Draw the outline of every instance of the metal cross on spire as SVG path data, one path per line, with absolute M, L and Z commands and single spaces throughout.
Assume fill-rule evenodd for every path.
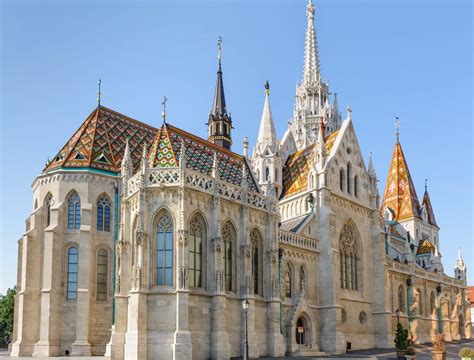
M 396 133 L 397 143 L 399 142 L 400 128 L 400 123 L 399 118 L 397 115 L 395 125 Z
M 166 104 L 168 100 L 169 99 L 165 96 L 164 95 L 163 100 L 161 104 L 163 107 L 162 115 L 163 121 L 164 122 L 166 122 Z
M 98 83 L 97 100 L 98 106 L 100 106 L 101 100 L 101 80 L 99 77 Z
M 428 179 L 425 179 L 425 192 L 427 192 L 427 189 Z

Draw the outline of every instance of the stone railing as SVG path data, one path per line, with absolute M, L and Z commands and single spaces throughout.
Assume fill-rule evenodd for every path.
M 305 236 L 282 230 L 278 230 L 279 239 L 279 243 L 292 246 L 315 252 L 319 252 L 319 241 Z
M 266 195 L 260 194 L 221 180 L 189 169 L 185 169 L 183 179 L 181 177 L 182 173 L 180 168 L 147 168 L 145 174 L 145 187 L 157 187 L 178 186 L 183 185 L 186 187 L 195 189 L 212 195 L 216 190 L 216 195 L 229 200 L 241 203 L 245 205 L 265 211 L 270 210 L 276 212 L 277 208 L 276 201 L 270 201 Z M 127 196 L 132 195 L 139 190 L 141 183 L 141 172 L 138 172 L 129 179 L 127 183 Z
M 129 179 L 127 183 L 127 196 L 134 194 L 140 188 L 141 178 L 141 174 L 142 173 L 138 172 Z
M 176 185 L 180 184 L 180 168 L 151 168 L 146 170 L 146 186 L 149 187 L 159 186 Z

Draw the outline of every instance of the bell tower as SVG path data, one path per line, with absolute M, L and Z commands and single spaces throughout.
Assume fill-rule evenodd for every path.
M 218 67 L 216 84 L 213 105 L 209 117 L 208 124 L 208 140 L 213 143 L 229 150 L 231 149 L 232 141 L 231 135 L 232 127 L 232 123 L 231 116 L 227 112 L 224 90 L 221 64 L 222 54 L 222 37 L 219 36 L 217 50 L 218 48 Z

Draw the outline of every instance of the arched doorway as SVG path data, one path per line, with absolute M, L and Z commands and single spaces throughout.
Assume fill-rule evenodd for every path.
M 458 325 L 458 332 L 461 340 L 465 338 L 464 327 L 465 329 L 464 323 L 464 319 L 462 314 L 460 314 L 458 320 L 459 320 Z
M 297 321 L 296 323 L 295 332 L 295 341 L 299 348 L 300 347 L 311 347 L 311 329 L 308 321 L 304 316 L 300 316 Z

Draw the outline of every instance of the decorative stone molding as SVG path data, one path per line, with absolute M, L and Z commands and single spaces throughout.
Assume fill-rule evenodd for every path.
M 241 246 L 241 253 L 242 257 L 251 257 L 252 247 L 250 244 L 245 244 Z
M 185 246 L 187 245 L 187 241 L 188 231 L 183 229 L 181 229 L 177 231 L 177 235 L 178 243 L 177 241 L 178 246 Z
M 188 285 L 188 275 L 189 271 L 188 270 L 188 266 L 180 266 L 179 269 L 178 278 L 179 282 L 178 287 L 179 285 L 179 289 L 187 289 Z
M 212 250 L 215 252 L 221 252 L 222 244 L 222 238 L 220 237 L 216 237 L 212 239 L 211 238 Z

